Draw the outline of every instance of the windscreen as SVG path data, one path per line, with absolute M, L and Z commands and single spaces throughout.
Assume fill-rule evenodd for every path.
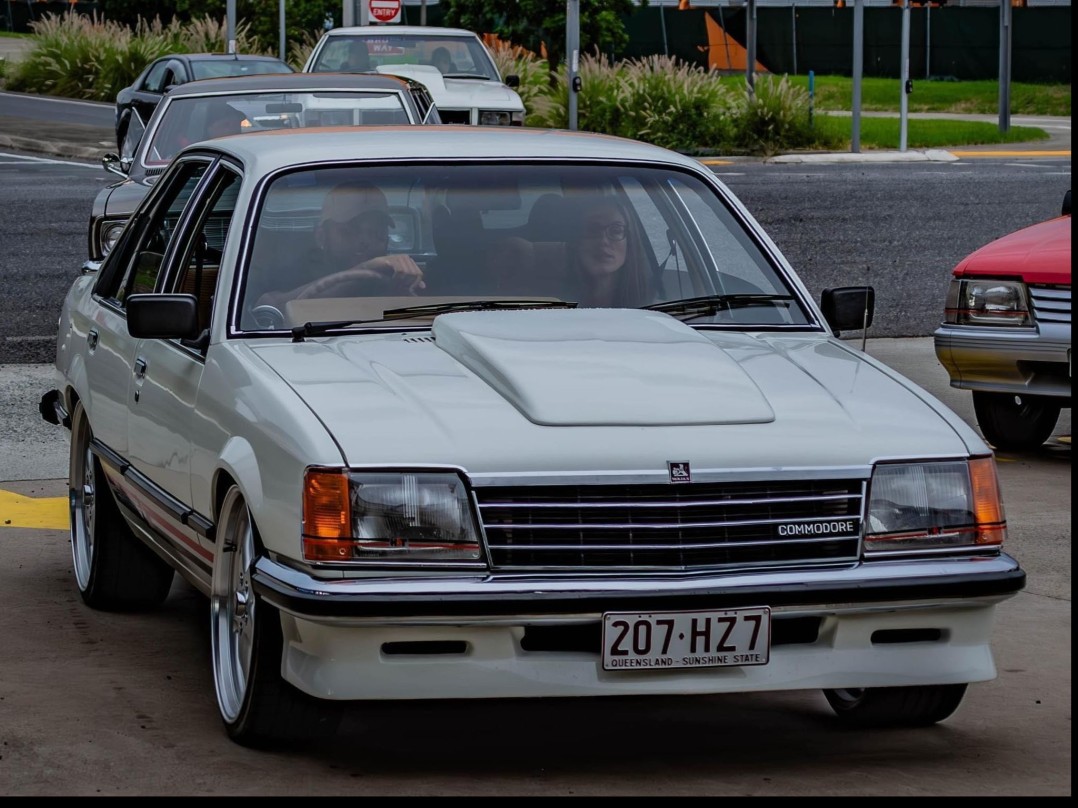
M 291 328 L 310 321 L 369 320 L 372 328 L 394 324 L 380 321 L 387 310 L 413 306 L 516 300 L 563 303 L 581 307 L 655 307 L 700 326 L 786 328 L 812 323 L 798 291 L 713 184 L 691 172 L 623 165 L 470 164 L 318 168 L 281 175 L 268 186 L 259 209 L 238 323 L 242 330 Z M 700 297 L 712 302 L 689 305 Z
M 418 123 L 399 92 L 363 92 L 341 91 L 258 93 L 176 98 L 169 101 L 144 152 L 144 166 L 160 166 L 170 161 L 180 149 L 192 143 L 221 136 L 273 129 L 296 129 L 304 127 L 390 125 Z
M 501 81 L 492 59 L 480 40 L 474 36 L 440 36 L 371 34 L 362 36 L 335 36 L 329 38 L 317 57 L 311 72 L 337 71 L 342 72 L 373 71 L 399 65 L 425 65 L 435 68 L 445 76 L 457 78 L 473 78 L 494 81 Z

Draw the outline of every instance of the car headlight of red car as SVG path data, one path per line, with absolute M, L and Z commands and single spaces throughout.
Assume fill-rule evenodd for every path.
M 996 550 L 1006 538 L 1006 525 L 994 458 L 989 456 L 956 461 L 880 464 L 876 466 L 870 484 L 864 552 L 866 558 L 885 558 L 908 553 L 944 553 Z
M 384 565 L 421 563 L 425 565 L 474 566 L 482 563 L 477 522 L 467 487 L 460 476 L 452 472 L 425 471 L 403 472 L 360 472 L 312 467 L 305 473 L 303 513 L 303 550 L 305 559 L 315 562 L 371 562 Z
M 952 280 L 948 290 L 945 313 L 945 322 L 950 324 L 1016 327 L 1028 327 L 1032 325 L 1028 296 L 1025 284 L 1021 281 L 989 279 L 961 278 Z

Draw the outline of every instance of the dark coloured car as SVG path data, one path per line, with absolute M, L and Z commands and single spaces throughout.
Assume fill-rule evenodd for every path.
M 294 129 L 321 126 L 347 126 L 441 124 L 440 116 L 425 86 L 408 78 L 379 74 L 293 73 L 197 80 L 171 90 L 149 120 L 145 132 L 140 122 L 128 132 L 119 155 L 107 154 L 103 159 L 104 168 L 125 178 L 102 189 L 94 200 L 88 231 L 88 256 L 91 261 L 100 261 L 113 247 L 134 208 L 181 147 L 194 142 L 232 134 L 278 129 Z
M 163 56 L 151 62 L 131 85 L 121 90 L 116 97 L 116 131 L 117 149 L 123 150 L 123 141 L 133 117 L 138 116 L 142 130 L 165 93 L 170 87 L 201 79 L 229 76 L 290 73 L 295 71 L 286 63 L 275 57 L 252 54 L 175 53 Z
M 974 251 L 954 268 L 945 308 L 945 320 L 934 334 L 936 355 L 949 373 L 952 387 L 971 390 L 978 424 L 986 439 L 997 449 L 1012 451 L 1036 449 L 1052 435 L 1062 409 L 1071 407 L 1072 366 L 1071 361 L 1071 191 L 1066 192 L 1060 216 L 1010 233 Z

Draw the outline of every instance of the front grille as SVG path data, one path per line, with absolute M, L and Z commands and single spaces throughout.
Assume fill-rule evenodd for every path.
M 1031 296 L 1034 314 L 1038 322 L 1060 323 L 1070 325 L 1071 321 L 1071 290 L 1069 286 L 1029 285 L 1028 289 Z
M 447 110 L 439 108 L 439 114 L 441 119 L 444 124 L 471 124 L 471 111 L 467 109 L 461 110 Z
M 836 480 L 624 485 L 511 486 L 477 487 L 476 496 L 493 568 L 501 570 L 680 570 L 797 567 L 852 563 L 858 559 L 864 486 L 863 480 Z

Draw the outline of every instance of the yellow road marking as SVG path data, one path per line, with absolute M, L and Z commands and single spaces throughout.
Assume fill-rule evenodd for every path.
M 730 165 L 734 162 L 730 160 L 712 159 L 701 159 L 698 161 L 705 165 Z
M 53 529 L 54 530 L 67 530 L 69 525 L 68 497 L 46 497 L 38 498 L 24 496 L 0 489 L 0 527 Z

